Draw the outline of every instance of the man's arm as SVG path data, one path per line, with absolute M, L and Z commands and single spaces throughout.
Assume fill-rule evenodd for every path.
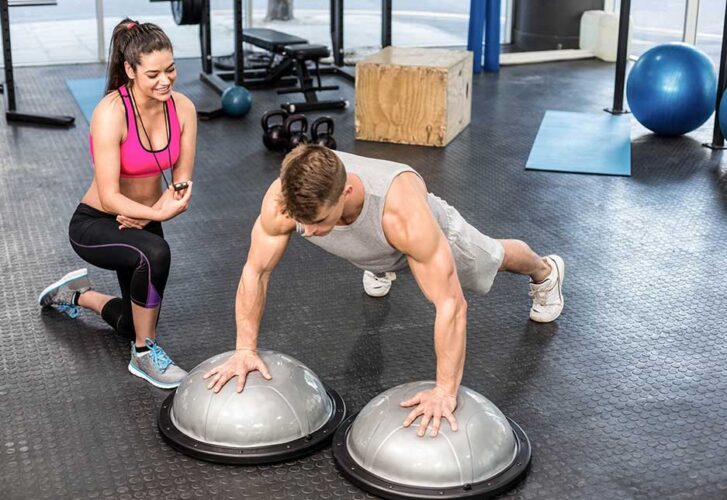
M 422 419 L 418 432 L 420 436 L 424 434 L 429 423 L 433 419 L 432 437 L 438 433 L 442 417 L 447 418 L 453 430 L 457 428 L 453 412 L 456 406 L 456 396 L 463 373 L 466 343 L 466 305 L 449 244 L 437 223 L 428 204 L 426 188 L 422 180 L 414 174 L 401 174 L 392 185 L 387 196 L 383 221 L 384 231 L 389 243 L 407 256 L 409 265 L 420 288 L 428 300 L 435 306 L 436 314 L 434 329 L 434 340 L 437 363 L 435 388 L 418 394 L 401 405 L 406 407 L 415 406 L 403 423 L 406 427 L 421 415 Z
M 228 361 L 205 374 L 204 378 L 213 377 L 208 386 L 217 392 L 234 376 L 238 376 L 237 391 L 243 390 L 247 373 L 259 369 L 265 378 L 271 378 L 267 368 L 257 354 L 257 337 L 266 302 L 267 289 L 271 274 L 285 252 L 292 232 L 295 226 L 294 222 L 280 213 L 277 200 L 279 189 L 279 181 L 275 181 L 265 197 L 260 215 L 256 221 L 252 230 L 250 249 L 241 276 L 236 295 L 235 309 L 237 334 L 236 339 L 236 352 Z
M 251 243 L 247 261 L 243 268 L 236 296 L 236 304 L 235 309 L 237 333 L 236 350 L 248 349 L 254 351 L 257 347 L 257 336 L 266 302 L 267 289 L 272 272 L 282 257 L 289 242 L 290 232 L 279 234 L 268 232 L 261 215 L 256 222 L 252 230 Z

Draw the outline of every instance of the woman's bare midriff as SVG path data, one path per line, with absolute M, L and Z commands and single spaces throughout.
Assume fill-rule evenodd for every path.
M 120 178 L 119 183 L 120 193 L 126 197 L 136 202 L 150 207 L 153 206 L 162 195 L 162 190 L 160 182 L 160 176 L 153 176 L 142 178 Z M 80 201 L 100 211 L 105 211 L 101 205 L 97 187 L 95 179 Z

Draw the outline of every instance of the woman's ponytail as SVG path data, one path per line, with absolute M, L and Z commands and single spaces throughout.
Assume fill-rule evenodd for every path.
M 156 51 L 167 50 L 172 51 L 172 44 L 168 37 L 157 25 L 150 23 L 139 23 L 126 17 L 114 28 L 110 45 L 107 75 L 106 94 L 117 90 L 129 82 L 124 63 L 128 62 L 134 70 L 139 63 L 142 55 Z

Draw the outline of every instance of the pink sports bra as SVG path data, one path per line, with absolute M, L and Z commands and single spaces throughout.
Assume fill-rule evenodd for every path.
M 120 146 L 120 178 L 140 178 L 161 175 L 160 169 L 165 170 L 173 166 L 178 160 L 180 153 L 180 126 L 173 97 L 164 103 L 169 134 L 166 147 L 158 150 L 150 150 L 143 146 L 136 123 L 133 99 L 129 94 L 126 86 L 121 86 L 118 91 L 122 98 L 125 108 L 127 127 L 127 136 Z M 90 149 L 92 160 L 94 160 L 93 143 L 91 135 L 89 133 Z

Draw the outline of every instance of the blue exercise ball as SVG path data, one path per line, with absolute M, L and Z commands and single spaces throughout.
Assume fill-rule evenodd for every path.
M 627 93 L 628 104 L 635 118 L 644 126 L 659 135 L 676 136 L 692 131 L 707 121 L 715 109 L 717 86 L 717 78 L 713 64 L 707 55 L 693 47 L 682 43 L 667 43 L 652 48 L 644 53 L 632 67 L 627 82 Z
M 250 111 L 252 104 L 252 95 L 246 88 L 239 86 L 230 86 L 222 94 L 221 99 L 223 111 L 229 116 L 238 117 L 244 116 Z

